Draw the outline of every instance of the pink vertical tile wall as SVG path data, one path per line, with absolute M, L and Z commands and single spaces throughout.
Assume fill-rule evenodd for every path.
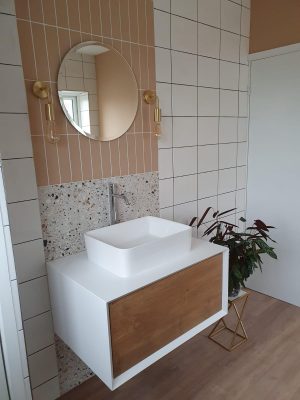
M 153 10 L 152 0 L 16 0 L 16 11 L 23 67 L 26 86 L 31 132 L 38 185 L 45 186 L 82 180 L 97 179 L 153 171 L 158 171 L 157 140 L 153 134 L 152 117 L 153 109 L 142 102 L 142 94 L 145 89 L 155 89 L 155 76 Z M 135 120 L 127 132 L 120 138 L 108 143 L 91 140 L 77 133 L 67 120 L 62 112 L 56 93 L 58 71 L 61 61 L 70 48 L 82 41 L 96 40 L 113 47 L 123 55 L 131 66 L 137 79 L 139 92 L 139 106 Z M 42 80 L 50 83 L 54 96 L 57 130 L 61 138 L 57 145 L 50 144 L 45 140 L 46 126 L 42 104 L 30 93 L 34 80 Z

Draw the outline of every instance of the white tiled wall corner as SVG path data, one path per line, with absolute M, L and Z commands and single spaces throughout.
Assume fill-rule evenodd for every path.
M 249 44 L 249 38 L 243 37 L 241 37 L 240 40 L 240 63 L 243 64 L 248 65 Z
M 55 347 L 54 345 L 51 346 L 36 353 L 28 357 L 29 370 L 30 372 L 31 385 L 33 389 L 37 387 L 47 381 L 56 377 L 57 373 L 57 367 Z
M 160 179 L 159 184 L 159 189 L 160 207 L 163 208 L 173 206 L 174 203 L 173 198 L 173 178 L 169 179 Z
M 29 319 L 24 322 L 24 331 L 26 343 L 27 350 L 28 356 L 40 350 L 49 346 L 54 343 L 53 325 L 51 312 L 50 311 Z
M 238 34 L 240 34 L 241 16 L 241 6 L 230 1 L 226 0 L 221 0 L 221 29 L 232 32 Z
M 171 106 L 171 84 L 161 83 L 157 83 L 156 87 L 157 91 L 157 95 L 159 96 L 160 101 L 160 105 L 162 112 L 162 116 L 170 116 L 172 115 Z
M 156 37 L 161 36 L 156 43 L 157 65 L 157 93 L 162 96 L 162 113 L 167 121 L 163 122 L 162 137 L 159 141 L 159 148 L 168 150 L 160 154 L 160 196 L 161 216 L 187 223 L 190 214 L 194 213 L 196 202 L 198 217 L 208 206 L 225 209 L 243 206 L 242 190 L 246 189 L 247 181 L 248 100 L 249 73 L 248 62 L 250 15 L 250 0 L 190 0 L 189 2 L 156 0 L 153 6 L 166 15 L 156 14 L 155 21 Z M 234 221 L 236 212 L 229 217 Z M 172 153 L 172 165 L 170 161 Z
M 19 292 L 21 307 L 23 321 L 48 311 L 50 310 L 50 305 L 48 285 L 47 277 L 41 277 L 19 285 Z
M 241 34 L 245 36 L 249 37 L 250 33 L 250 11 L 248 8 L 242 7 L 242 11 L 241 28 Z
M 246 188 L 247 184 L 247 168 L 246 166 L 242 166 L 237 168 L 237 189 L 241 189 Z
M 6 201 L 5 191 L 3 179 L 3 171 L 1 166 L 0 168 L 0 220 L 1 226 L 5 226 L 9 225 L 8 215 L 8 211 Z
M 171 206 L 173 207 L 161 208 L 160 211 L 160 217 L 168 220 L 173 220 L 173 208 L 175 207 Z
M 221 46 L 220 57 L 222 60 L 234 62 L 238 63 L 239 61 L 239 56 L 240 38 L 238 35 L 225 31 L 221 31 Z
M 34 163 L 32 158 L 24 158 L 22 159 L 17 159 L 7 160 L 3 161 L 3 168 L 4 182 L 6 194 L 6 199 L 8 203 L 29 200 L 38 198 L 37 192 L 36 179 Z
M 14 0 L 1 0 L 0 3 L 0 13 L 15 15 L 15 5 Z
M 240 190 L 238 190 L 236 194 L 236 203 L 237 211 L 240 212 L 245 210 L 246 208 L 246 190 L 244 189 Z
M 32 400 L 31 388 L 30 383 L 30 378 L 28 377 L 24 379 L 26 394 L 26 400 Z
M 223 116 L 232 117 L 236 117 L 238 116 L 239 104 L 239 96 L 237 91 L 227 90 L 221 90 L 220 93 L 220 115 Z
M 169 178 L 173 177 L 173 154 L 172 149 L 159 149 L 159 162 L 160 178 L 162 179 Z
M 19 244 L 13 246 L 14 259 L 14 263 L 15 267 L 17 280 L 19 284 L 33 279 L 41 276 L 46 275 L 46 270 L 44 256 L 43 241 L 44 240 L 40 239 L 35 240 Z
M 165 49 L 156 47 L 155 51 L 156 69 L 156 78 L 158 82 L 163 82 L 170 83 L 171 81 L 171 52 L 169 49 Z
M 172 117 L 163 117 L 161 123 L 161 127 L 163 134 L 158 139 L 158 148 L 171 148 L 172 146 L 173 140 L 172 121 Z
M 20 66 L 15 66 L 0 64 L 0 74 L 1 78 L 0 83 L 0 93 L 5 93 L 5 96 L 2 97 L 0 104 L 0 113 L 27 113 L 27 103 L 25 91 L 19 89 L 24 87 L 24 82 L 23 71 Z
M 18 330 L 22 330 L 23 328 L 21 310 L 20 305 L 20 301 L 18 289 L 18 285 L 16 280 L 12 280 L 14 281 L 11 281 L 11 287 L 13 300 L 14 306 L 14 310 L 16 318 L 17 328 Z
M 56 377 L 39 386 L 32 391 L 33 400 L 56 400 L 59 396 L 60 395 L 59 388 L 59 384 L 58 377 Z
M 10 279 L 11 281 L 16 279 L 16 273 L 14 256 L 13 252 L 13 248 L 10 231 L 10 227 L 8 226 L 3 227 L 4 233 L 6 252 L 9 270 Z
M 154 8 L 165 11 L 170 12 L 170 1 L 172 0 L 154 0 L 153 3 Z
M 24 114 L 0 114 L 0 153 L 2 159 L 19 158 L 28 157 L 32 157 L 32 147 L 29 126 L 28 115 Z
M 223 89 L 239 90 L 239 79 L 240 78 L 239 71 L 239 64 L 231 63 L 232 62 L 221 61 L 220 64 L 220 87 Z
M 248 149 L 247 142 L 240 142 L 242 143 L 238 143 L 237 165 L 239 166 L 246 165 L 247 163 L 247 159 L 248 155 L 247 153 Z
M 22 363 L 23 377 L 25 378 L 29 376 L 28 366 L 27 361 L 26 351 L 24 334 L 23 330 L 21 330 L 18 332 L 19 344 L 21 355 Z
M 21 65 L 21 57 L 20 52 L 18 35 L 17 28 L 15 21 L 15 16 L 11 16 L 0 14 L 0 37 L 7 39 L 0 41 L 0 63 L 12 65 Z
M 170 48 L 170 14 L 158 10 L 154 10 L 154 22 L 155 40 L 156 46 L 168 48 Z
M 248 91 L 249 87 L 249 67 L 246 65 L 241 65 L 240 63 L 240 73 L 239 86 L 239 90 L 244 91 Z
M 34 279 L 45 274 L 45 269 L 39 208 L 37 197 L 31 138 L 27 110 L 27 104 L 18 38 L 14 0 L 0 0 L 0 36 L 6 38 L 0 44 L 0 157 L 3 163 L 6 197 L 3 189 L 0 193 L 2 197 L 1 219 L 5 226 L 5 236 L 11 284 L 11 290 L 21 353 L 22 354 L 23 374 L 26 391 L 22 398 L 29 400 L 32 398 L 30 381 L 26 359 L 27 355 L 25 347 L 22 318 L 37 317 L 35 315 L 50 309 L 47 277 Z M 59 395 L 59 386 L 57 378 L 43 386 L 44 381 L 57 376 L 57 370 L 56 361 L 50 366 L 52 377 L 39 375 L 42 389 L 37 389 L 37 398 L 44 399 L 56 399 Z M 46 332 L 41 329 L 37 331 L 34 342 L 41 343 L 51 336 L 53 341 L 53 327 L 49 323 Z M 42 367 L 48 368 L 49 357 L 45 351 L 40 358 Z M 8 213 L 3 213 L 3 205 L 9 202 Z M 55 361 L 55 352 L 53 348 L 52 354 Z M 18 287 L 17 279 L 21 283 Z M 22 303 L 22 315 L 20 303 Z
M 42 236 L 40 217 L 39 206 L 38 200 L 31 200 L 18 203 L 12 203 L 8 205 L 8 210 L 9 218 L 11 229 L 11 235 L 13 244 L 17 244 L 41 238 Z
M 239 118 L 238 123 L 238 141 L 240 142 L 249 140 L 248 139 L 248 118 Z

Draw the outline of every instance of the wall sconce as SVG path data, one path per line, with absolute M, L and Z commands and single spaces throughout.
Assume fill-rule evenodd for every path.
M 40 81 L 36 81 L 33 85 L 33 94 L 38 98 L 42 100 L 46 100 L 45 107 L 45 116 L 47 123 L 47 128 L 46 135 L 48 142 L 54 144 L 59 142 L 60 138 L 55 135 L 55 117 L 53 105 L 53 102 L 49 85 L 47 83 Z
M 148 104 L 152 105 L 155 104 L 154 113 L 155 130 L 154 132 L 155 136 L 159 137 L 161 134 L 161 110 L 159 104 L 159 99 L 155 92 L 151 90 L 146 90 L 143 95 L 144 101 Z

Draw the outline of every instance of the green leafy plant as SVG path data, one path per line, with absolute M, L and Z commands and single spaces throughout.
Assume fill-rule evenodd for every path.
M 213 213 L 213 220 L 208 227 L 205 221 L 209 212 L 214 209 L 208 207 L 200 219 L 193 217 L 189 225 L 198 229 L 204 226 L 203 236 L 210 236 L 210 242 L 220 245 L 225 246 L 229 248 L 229 294 L 238 292 L 241 286 L 245 287 L 245 281 L 253 274 L 254 270 L 258 268 L 262 271 L 262 267 L 263 263 L 262 256 L 264 254 L 268 255 L 274 259 L 278 259 L 273 247 L 270 246 L 268 242 L 277 243 L 270 237 L 269 232 L 275 227 L 266 225 L 262 220 L 256 219 L 251 226 L 246 227 L 245 231 L 241 232 L 238 226 L 224 220 L 227 215 L 234 212 L 237 209 L 232 209 L 222 212 L 217 211 Z M 238 220 L 244 223 L 247 221 L 243 217 Z

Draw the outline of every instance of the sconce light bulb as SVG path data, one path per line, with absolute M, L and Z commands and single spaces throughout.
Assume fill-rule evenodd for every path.
M 55 125 L 55 121 L 53 120 L 51 121 L 47 121 L 47 134 L 46 132 L 48 142 L 53 144 L 58 143 L 60 138 L 59 137 L 55 135 L 56 129 Z
M 55 118 L 52 101 L 45 104 L 45 110 L 47 125 L 47 134 L 46 132 L 48 142 L 54 144 L 58 142 L 59 142 L 60 138 L 59 137 L 55 135 L 56 131 Z
M 160 123 L 156 123 L 154 131 L 155 136 L 159 137 L 160 135 L 161 137 L 161 127 Z

